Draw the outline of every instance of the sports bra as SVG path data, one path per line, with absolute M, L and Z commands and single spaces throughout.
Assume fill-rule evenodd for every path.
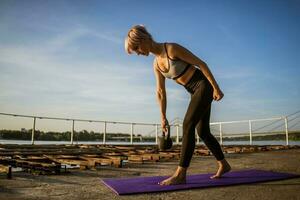
M 168 63 L 169 69 L 167 72 L 163 72 L 160 68 L 157 61 L 156 62 L 156 57 L 155 59 L 157 66 L 159 70 L 162 74 L 164 77 L 175 80 L 176 79 L 183 75 L 191 65 L 191 64 L 188 63 L 182 60 L 178 59 L 171 59 L 168 55 L 166 45 L 166 43 L 164 43 L 164 46 L 167 56 Z

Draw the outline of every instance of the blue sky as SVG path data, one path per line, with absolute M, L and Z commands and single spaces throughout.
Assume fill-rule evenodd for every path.
M 0 0 L 0 112 L 59 117 L 80 118 L 106 120 L 148 122 L 160 122 L 160 114 L 155 95 L 155 81 L 152 69 L 153 56 L 145 57 L 125 54 L 123 40 L 131 26 L 138 24 L 144 24 L 157 42 L 176 42 L 189 49 L 207 63 L 225 96 L 221 101 L 212 103 L 211 122 L 275 117 L 289 114 L 300 110 L 300 65 L 300 1 L 286 0 L 273 0 L 245 1 L 239 0 L 217 1 L 144 1 L 125 0 L 113 1 L 29 1 Z M 177 117 L 183 118 L 189 101 L 189 95 L 183 87 L 168 79 L 167 84 L 168 103 L 167 114 L 169 121 Z

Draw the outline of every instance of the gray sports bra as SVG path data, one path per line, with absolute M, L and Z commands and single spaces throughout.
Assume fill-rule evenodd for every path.
M 182 60 L 178 59 L 171 59 L 168 55 L 166 45 L 166 43 L 164 43 L 164 47 L 167 55 L 168 61 L 169 70 L 167 72 L 163 72 L 158 65 L 157 61 L 155 59 L 158 68 L 161 73 L 162 73 L 164 77 L 171 79 L 176 79 L 183 75 L 187 70 L 191 64 L 188 63 Z

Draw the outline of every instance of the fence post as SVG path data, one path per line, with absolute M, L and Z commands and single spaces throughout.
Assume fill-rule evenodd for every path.
M 286 139 L 286 145 L 289 145 L 288 130 L 288 121 L 287 117 L 283 118 L 285 119 L 285 125 Z
M 252 144 L 252 124 L 250 119 L 249 122 L 249 136 L 250 142 L 249 140 L 251 146 Z
M 34 145 L 34 139 L 35 131 L 36 117 L 34 117 L 33 126 L 32 131 L 31 144 L 32 145 Z
M 176 129 L 176 143 L 179 144 L 179 125 L 177 122 Z
M 156 123 L 155 128 L 156 132 L 155 143 L 158 144 L 158 125 Z
M 220 135 L 220 144 L 222 145 L 223 144 L 222 131 L 222 125 L 221 121 L 219 125 Z
M 106 144 L 106 133 L 107 123 L 105 120 L 104 124 L 104 128 L 103 137 L 103 144 Z
M 133 138 L 134 126 L 133 128 L 134 124 L 132 122 L 131 124 L 131 131 L 130 140 L 130 144 L 133 144 Z
M 197 129 L 195 129 L 196 137 L 196 144 L 199 144 L 200 142 L 200 138 L 197 132 Z
M 71 138 L 71 142 L 70 140 L 71 145 L 73 145 L 74 133 L 74 120 L 72 120 L 72 125 Z

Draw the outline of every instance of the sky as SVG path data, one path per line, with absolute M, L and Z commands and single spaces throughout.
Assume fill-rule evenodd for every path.
M 0 0 L 0 112 L 29 115 L 132 122 L 160 123 L 160 113 L 155 93 L 155 79 L 152 67 L 153 56 L 146 57 L 127 54 L 124 49 L 124 40 L 129 29 L 136 24 L 144 24 L 157 42 L 175 42 L 187 48 L 208 64 L 208 66 L 224 94 L 224 99 L 212 103 L 211 122 L 267 118 L 288 115 L 300 110 L 300 65 L 300 0 L 255 0 L 251 1 L 237 0 L 219 1 L 215 0 L 181 1 L 101 0 L 97 1 L 31 0 L 24 1 Z M 171 80 L 167 80 L 167 116 L 170 121 L 175 118 L 183 119 L 189 102 L 190 96 L 184 88 Z M 7 119 L 2 117 L 2 127 L 9 126 Z

